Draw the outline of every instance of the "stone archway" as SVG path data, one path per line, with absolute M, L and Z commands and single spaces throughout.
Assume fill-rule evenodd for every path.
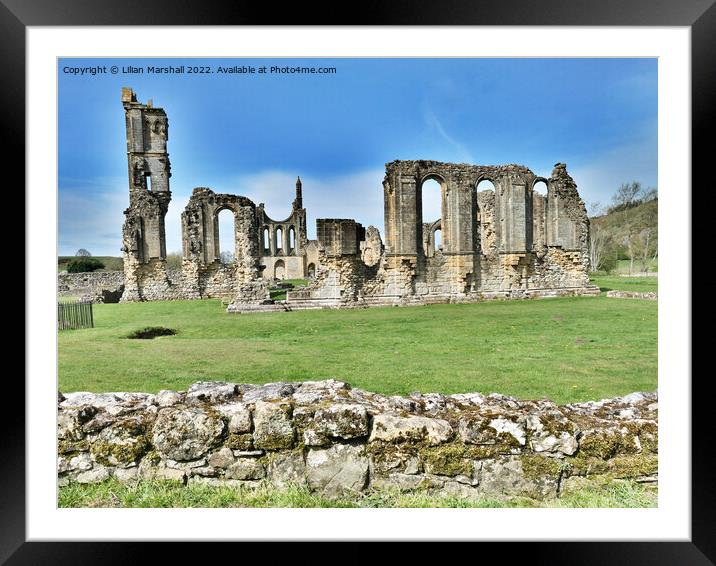
M 274 276 L 276 279 L 283 280 L 286 276 L 286 271 L 285 262 L 282 260 L 277 260 L 274 265 Z

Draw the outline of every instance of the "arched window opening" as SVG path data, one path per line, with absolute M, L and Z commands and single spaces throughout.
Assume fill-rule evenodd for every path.
M 428 179 L 422 183 L 422 223 L 431 223 L 441 218 L 442 212 L 442 192 L 440 183 L 434 179 Z
M 218 213 L 217 257 L 225 265 L 232 265 L 235 261 L 236 242 L 235 227 L 235 218 L 234 214 L 231 210 L 225 209 Z
M 289 230 L 289 251 L 291 251 L 295 250 L 296 246 L 296 240 L 295 229 L 292 225 Z
M 270 234 L 269 230 L 266 226 L 263 231 L 263 243 L 264 255 L 270 255 Z
M 533 186 L 533 193 L 542 197 L 546 199 L 548 192 L 548 188 L 546 182 L 542 180 L 536 182 Z
M 492 181 L 491 181 L 487 179 L 483 179 L 478 183 L 476 188 L 478 193 L 488 190 L 495 192 L 495 187 Z
M 309 263 L 307 269 L 307 273 L 309 278 L 314 278 L 315 276 L 315 266 L 313 263 Z
M 277 279 L 282 280 L 285 278 L 286 274 L 285 264 L 283 260 L 278 260 L 274 265 L 274 277 Z
M 440 227 L 434 231 L 433 238 L 433 247 L 434 251 L 436 251 L 442 249 L 441 231 Z
M 276 252 L 283 251 L 283 230 L 281 227 L 277 227 L 275 233 L 275 246 Z
M 146 185 L 146 187 L 148 191 L 152 191 L 151 173 L 145 173 Z

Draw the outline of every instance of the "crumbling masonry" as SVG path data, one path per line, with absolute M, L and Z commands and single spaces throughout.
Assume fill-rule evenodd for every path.
M 289 218 L 279 221 L 272 220 L 261 205 L 241 196 L 214 193 L 210 188 L 196 188 L 182 216 L 183 266 L 180 274 L 167 272 L 164 220 L 171 197 L 169 186 L 168 123 L 165 110 L 138 102 L 131 88 L 121 90 L 126 117 L 130 203 L 123 230 L 125 288 L 122 301 L 227 297 L 234 299 L 227 309 L 231 312 L 309 308 L 466 302 L 495 298 L 521 298 L 566 295 L 598 294 L 598 288 L 589 284 L 589 218 L 576 186 L 563 163 L 556 164 L 549 179 L 541 178 L 522 165 L 487 166 L 426 161 L 395 161 L 387 164 L 384 186 L 385 243 L 376 227 L 365 228 L 353 219 L 316 219 L 318 240 L 308 240 L 300 179 L 296 182 L 296 195 Z M 235 219 L 235 263 L 224 266 L 219 257 L 218 213 L 230 209 Z M 430 179 L 439 182 L 442 201 L 440 219 L 422 218 L 422 185 Z M 288 292 L 287 300 L 277 305 L 269 297 L 268 280 L 310 277 L 310 285 Z M 481 181 L 490 181 L 495 190 L 477 190 Z M 534 191 L 540 181 L 547 186 L 546 196 Z M 437 231 L 441 233 L 441 245 L 435 246 Z

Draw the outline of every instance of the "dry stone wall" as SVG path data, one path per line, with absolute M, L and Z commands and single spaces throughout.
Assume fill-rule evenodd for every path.
M 124 273 L 120 271 L 109 271 L 105 272 L 67 273 L 58 274 L 58 295 L 62 297 L 72 297 L 87 301 L 102 303 L 118 302 L 124 290 Z
M 406 397 L 382 395 L 356 389 L 338 380 L 258 385 L 197 381 L 186 392 L 162 391 L 157 394 L 133 393 L 67 393 L 58 397 L 58 476 L 60 485 L 100 482 L 112 476 L 122 481 L 156 477 L 183 483 L 256 487 L 266 482 L 279 488 L 297 484 L 329 497 L 355 494 L 374 488 L 393 488 L 474 497 L 484 494 L 521 495 L 537 498 L 552 497 L 593 478 L 630 478 L 642 481 L 656 481 L 658 465 L 657 393 L 635 393 L 615 399 L 558 406 L 549 400 L 523 401 L 497 394 L 412 394 Z

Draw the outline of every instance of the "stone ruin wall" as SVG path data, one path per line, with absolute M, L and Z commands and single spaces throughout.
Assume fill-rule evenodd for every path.
M 370 265 L 364 260 L 367 237 L 347 230 L 356 222 L 349 219 L 318 220 L 319 240 L 324 252 L 321 262 L 323 271 L 308 289 L 289 293 L 288 300 L 298 306 L 356 306 L 466 302 L 491 298 L 515 298 L 598 293 L 598 289 L 588 281 L 589 221 L 585 207 L 564 164 L 556 164 L 550 179 L 539 178 L 525 167 L 517 165 L 489 166 L 443 163 L 431 161 L 397 161 L 387 164 L 384 182 L 385 222 L 385 245 L 376 229 L 371 227 L 371 248 L 381 253 L 370 253 Z M 425 223 L 422 217 L 422 183 L 433 178 L 441 184 L 442 218 Z M 546 197 L 533 191 L 534 184 L 543 180 L 549 188 Z M 481 180 L 491 180 L 496 190 L 476 191 Z M 441 229 L 442 244 L 438 250 L 434 246 L 435 229 Z M 333 242 L 356 238 L 337 250 Z
M 57 285 L 57 293 L 59 297 L 70 297 L 85 301 L 90 301 L 96 303 L 115 303 L 119 301 L 124 290 L 124 273 L 120 271 L 107 271 L 105 272 L 67 273 L 58 274 Z
M 183 264 L 180 277 L 167 271 L 164 219 L 171 196 L 169 188 L 168 121 L 164 110 L 137 101 L 132 89 L 123 89 L 122 99 L 127 119 L 127 146 L 130 201 L 123 230 L 124 284 L 123 301 L 222 297 L 233 300 L 228 311 L 423 304 L 578 294 L 599 294 L 588 278 L 589 222 L 586 209 L 564 164 L 557 163 L 549 179 L 541 179 L 521 165 L 488 166 L 421 161 L 396 161 L 386 164 L 384 187 L 385 241 L 376 227 L 365 229 L 353 219 L 317 219 L 318 242 L 307 240 L 300 178 L 290 217 L 280 223 L 269 218 L 263 209 L 244 197 L 215 193 L 207 188 L 196 188 L 182 216 Z M 236 264 L 227 267 L 219 261 L 218 213 L 226 208 L 235 212 Z M 278 273 L 309 275 L 314 276 L 309 287 L 288 292 L 286 302 L 277 306 L 271 301 L 266 282 Z M 440 219 L 422 219 L 422 184 L 432 178 L 441 185 L 442 211 Z M 549 188 L 545 197 L 534 192 L 534 184 L 543 180 Z M 480 180 L 492 181 L 495 191 L 476 191 Z M 434 250 L 434 238 L 436 229 L 441 229 L 442 245 Z M 288 229 L 295 234 L 294 249 L 290 249 Z M 282 245 L 275 241 L 277 228 L 282 228 Z
M 540 499 L 562 495 L 593 480 L 624 479 L 656 483 L 658 470 L 658 402 L 656 393 L 635 393 L 619 398 L 558 406 L 549 400 L 523 401 L 497 394 L 412 394 L 406 397 L 382 395 L 355 389 L 337 380 L 256 385 L 198 381 L 185 392 L 162 391 L 155 395 L 140 393 L 69 393 L 58 397 L 58 484 L 99 482 L 112 476 L 123 482 L 144 478 L 160 478 L 182 483 L 255 487 L 267 482 L 275 487 L 302 486 L 329 497 L 356 494 L 374 488 L 392 488 L 473 497 L 484 495 L 520 495 Z

